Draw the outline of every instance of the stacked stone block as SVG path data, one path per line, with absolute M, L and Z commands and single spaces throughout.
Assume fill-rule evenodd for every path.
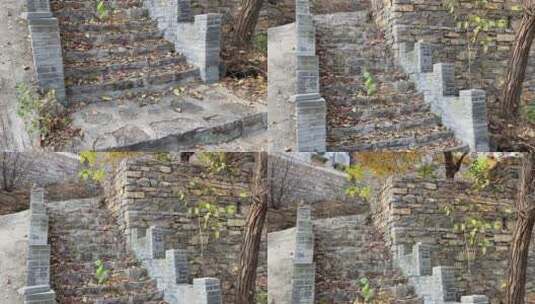
M 50 268 L 51 248 L 48 242 L 48 216 L 46 212 L 45 194 L 43 188 L 38 188 L 34 187 L 31 192 L 30 209 L 30 222 L 28 236 L 27 278 L 26 285 L 22 290 L 25 304 L 55 304 L 55 293 L 50 287 Z
M 199 67 L 201 78 L 207 83 L 213 83 L 219 80 L 220 49 L 221 39 L 221 14 L 206 14 L 193 16 L 190 0 L 173 0 L 169 1 L 149 0 L 145 0 L 144 4 L 149 11 L 150 16 L 158 21 L 158 27 L 164 31 L 164 35 L 166 39 L 174 44 L 177 51 L 181 53 L 193 64 Z
M 432 304 L 455 303 L 459 299 L 455 270 L 453 267 L 441 266 L 432 267 L 431 246 L 419 242 L 413 246 L 412 252 L 407 253 L 403 245 L 396 246 L 394 257 L 394 261 L 404 274 L 409 277 L 410 284 L 414 286 L 416 293 L 423 298 L 425 304 Z M 481 295 L 463 296 L 461 303 L 488 303 L 488 297 Z
M 326 150 L 326 101 L 320 96 L 319 77 L 319 60 L 316 54 L 316 33 L 312 15 L 310 12 L 310 4 L 308 0 L 296 0 L 296 54 L 297 58 L 296 71 L 296 90 L 295 95 L 291 98 L 296 107 L 296 129 L 297 151 L 302 152 L 322 152 Z
M 63 61 L 58 19 L 53 17 L 50 7 L 49 0 L 27 0 L 26 3 L 28 10 L 24 15 L 28 22 L 35 71 L 38 82 L 41 88 L 47 91 L 54 90 L 56 95 L 57 100 L 67 106 L 66 93 L 64 79 Z
M 312 229 L 312 225 L 311 210 L 309 206 L 298 208 L 296 227 L 285 231 L 270 233 L 269 249 L 268 256 L 280 259 L 276 262 L 268 263 L 269 272 L 268 293 L 268 302 L 273 303 L 313 304 L 315 292 L 315 264 L 313 260 L 314 250 L 314 237 Z M 272 282 L 281 285 L 285 290 L 282 292 L 273 288 L 269 282 Z M 284 272 L 279 271 L 281 268 L 287 270 Z
M 137 228 L 131 232 L 132 238 L 130 244 L 131 248 L 138 258 L 147 269 L 151 277 L 157 280 L 158 288 L 164 292 L 164 299 L 171 304 L 222 304 L 222 296 L 219 278 L 201 278 L 193 279 L 193 284 L 190 284 L 190 276 L 189 265 L 186 250 L 180 249 L 172 249 L 166 250 L 165 238 L 166 230 L 152 225 L 148 230 Z
M 438 63 L 432 64 L 432 49 L 431 45 L 420 42 L 411 45 L 401 42 L 399 50 L 399 59 L 402 66 L 416 84 L 417 89 L 423 92 L 426 102 L 430 103 L 432 111 L 441 117 L 444 124 L 454 132 L 457 138 L 469 146 L 471 150 L 480 152 L 489 151 L 489 140 L 485 91 L 479 90 L 458 90 L 456 86 L 454 68 L 454 64 Z

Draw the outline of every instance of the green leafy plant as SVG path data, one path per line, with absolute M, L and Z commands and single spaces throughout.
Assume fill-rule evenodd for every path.
M 79 171 L 79 176 L 83 181 L 92 180 L 98 182 L 103 181 L 105 177 L 105 172 L 104 168 L 97 165 L 97 152 L 91 151 L 82 151 L 79 156 L 79 160 L 81 164 L 86 166 Z
M 364 85 L 366 89 L 366 92 L 367 96 L 374 96 L 377 92 L 377 84 L 374 77 L 371 72 L 370 72 L 366 69 L 364 69 L 362 76 L 364 80 Z
M 474 188 L 480 190 L 486 188 L 490 183 L 490 171 L 491 167 L 488 156 L 479 156 L 470 166 L 467 172 L 468 176 L 474 181 Z
M 359 280 L 360 290 L 360 294 L 363 298 L 366 304 L 367 303 L 371 303 L 373 300 L 375 296 L 375 289 L 371 287 L 369 280 L 366 278 L 362 278 Z
M 457 232 L 463 233 L 466 241 L 469 246 L 474 247 L 476 246 L 480 248 L 483 255 L 486 255 L 487 249 L 491 244 L 489 240 L 485 238 L 485 234 L 490 231 L 497 230 L 501 229 L 501 223 L 497 221 L 493 223 L 479 218 L 473 217 L 469 217 L 462 223 L 458 223 L 454 224 L 454 231 Z
M 522 109 L 522 114 L 525 120 L 529 122 L 530 123 L 535 124 L 535 101 L 532 101 L 524 106 Z
M 371 187 L 367 185 L 362 185 L 362 180 L 364 179 L 366 171 L 361 165 L 357 164 L 346 167 L 345 171 L 348 180 L 351 184 L 345 189 L 345 193 L 348 197 L 353 198 L 358 197 L 365 200 L 370 200 L 372 196 L 373 192 Z
M 105 268 L 104 262 L 100 259 L 98 259 L 95 263 L 96 268 L 95 273 L 95 280 L 96 278 L 98 284 L 101 285 L 105 284 L 108 281 L 109 277 L 109 270 Z
M 268 295 L 266 291 L 262 290 L 258 290 L 255 295 L 255 303 L 258 304 L 267 304 L 268 302 Z
M 24 120 L 26 131 L 31 134 L 39 134 L 42 139 L 48 137 L 52 132 L 55 129 L 62 125 L 66 125 L 69 123 L 69 119 L 60 115 L 60 110 L 57 108 L 59 105 L 56 99 L 55 91 L 53 90 L 41 95 L 35 92 L 34 90 L 24 83 L 17 83 L 16 88 L 18 105 L 16 114 Z
M 468 78 L 471 85 L 472 79 L 472 70 L 473 62 L 481 49 L 485 55 L 489 51 L 489 47 L 495 43 L 496 37 L 493 32 L 502 29 L 506 29 L 509 25 L 509 21 L 505 18 L 495 18 L 494 9 L 488 7 L 489 0 L 473 0 L 469 1 L 461 0 L 443 0 L 443 5 L 455 19 L 457 29 L 465 33 L 468 65 Z M 470 14 L 462 15 L 467 4 L 471 6 Z
M 436 172 L 435 174 L 436 169 L 436 165 L 435 165 L 431 163 L 427 164 L 424 164 L 420 166 L 417 170 L 417 175 L 425 179 L 430 178 L 435 178 L 436 176 Z
M 104 0 L 98 0 L 96 6 L 96 11 L 97 17 L 101 20 L 103 20 L 109 17 L 110 13 L 110 10 Z
M 268 48 L 268 40 L 267 33 L 257 33 L 253 38 L 253 44 L 255 48 L 255 49 L 264 54 L 267 54 Z

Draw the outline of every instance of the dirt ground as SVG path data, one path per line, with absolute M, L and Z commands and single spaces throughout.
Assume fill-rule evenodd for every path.
M 0 140 L 0 145 L 5 146 L 0 148 L 14 150 L 20 150 L 30 148 L 30 140 L 25 132 L 18 132 L 25 129 L 21 120 L 16 117 L 16 92 L 15 88 L 16 84 L 23 81 L 27 83 L 31 81 L 34 77 L 31 49 L 28 31 L 27 24 L 20 16 L 24 9 L 23 6 L 24 1 L 12 0 L 0 0 L 0 30 L 0 121 L 0 139 L 4 139 L 1 121 L 3 120 L 7 126 L 9 137 L 7 144 Z M 13 135 L 13 130 L 18 130 L 17 135 Z
M 16 292 L 19 288 L 24 287 L 26 274 L 25 267 L 25 262 L 27 254 L 27 231 L 29 223 L 29 211 L 24 211 L 18 213 L 0 216 L 0 303 L 11 304 L 19 304 L 23 303 L 22 297 Z

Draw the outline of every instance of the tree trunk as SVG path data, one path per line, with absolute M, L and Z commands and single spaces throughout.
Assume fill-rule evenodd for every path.
M 258 152 L 255 157 L 255 169 L 252 193 L 252 203 L 249 209 L 246 221 L 246 229 L 244 238 L 242 244 L 240 256 L 240 265 L 238 279 L 238 286 L 236 300 L 236 304 L 255 304 L 256 275 L 259 251 L 264 224 L 266 217 L 268 205 L 267 168 L 267 153 L 263 152 Z
M 263 3 L 263 0 L 242 0 L 241 8 L 235 19 L 234 36 L 236 42 L 241 44 L 245 44 L 250 43 L 258 21 L 259 13 Z
M 508 66 L 507 76 L 503 93 L 503 99 L 501 104 L 501 108 L 503 112 L 507 117 L 512 118 L 517 114 L 519 109 L 523 83 L 525 78 L 526 68 L 528 62 L 530 50 L 532 44 L 535 36 L 535 4 L 528 4 L 532 7 L 524 7 L 525 12 L 524 13 L 521 24 L 516 35 L 513 51 Z
M 517 213 L 517 218 L 513 234 L 507 284 L 507 304 L 523 304 L 525 297 L 526 273 L 530 243 L 533 229 L 535 222 L 535 203 L 533 200 L 534 181 L 535 167 L 534 169 L 535 157 L 535 153 L 525 154 L 522 165 L 519 188 L 519 194 L 515 205 Z
M 455 161 L 454 158 L 453 152 L 449 151 L 445 151 L 447 152 L 444 152 L 445 164 L 444 162 L 446 173 L 446 177 L 449 179 L 454 179 L 456 174 L 460 169 L 462 164 L 463 159 L 469 154 L 467 152 L 463 153 L 463 154 L 459 160 Z

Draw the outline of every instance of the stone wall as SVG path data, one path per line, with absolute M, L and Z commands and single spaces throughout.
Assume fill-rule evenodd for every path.
M 270 120 L 271 132 L 275 138 L 272 149 L 280 151 L 289 149 L 301 152 L 322 152 L 326 150 L 326 101 L 320 96 L 319 77 L 319 60 L 316 54 L 315 39 L 315 30 L 308 0 L 296 0 L 296 20 L 294 24 L 273 28 L 268 31 L 268 108 L 273 111 L 274 115 Z
M 273 153 L 269 155 L 268 164 L 268 177 L 271 183 L 271 195 L 272 203 L 281 207 L 293 205 L 302 201 L 308 204 L 313 204 L 320 201 L 349 201 L 345 194 L 345 190 L 349 185 L 346 174 L 331 168 L 327 168 L 312 164 L 305 160 L 300 159 L 298 154 L 290 153 Z
M 456 20 L 448 13 L 441 0 L 420 1 L 416 0 L 372 0 L 377 21 L 384 26 L 386 35 L 396 54 L 400 50 L 402 43 L 414 44 L 420 40 L 430 44 L 432 48 L 433 57 L 436 62 L 445 62 L 453 64 L 456 76 L 455 81 L 459 88 L 475 88 L 484 89 L 490 94 L 501 88 L 514 39 L 514 32 L 518 27 L 522 14 L 510 9 L 521 2 L 516 0 L 504 0 L 488 2 L 489 16 L 507 19 L 509 23 L 506 29 L 493 31 L 488 34 L 495 40 L 490 46 L 488 53 L 476 56 L 471 67 L 472 79 L 470 83 L 467 71 L 468 62 L 466 34 L 456 29 Z M 526 101 L 532 100 L 535 93 L 535 61 L 530 60 L 526 74 L 525 90 L 523 96 Z M 473 11 L 470 3 L 461 1 L 460 21 Z M 535 48 L 532 48 L 532 59 L 535 54 Z
M 50 7 L 49 0 L 26 0 L 27 10 L 25 16 L 28 22 L 35 71 L 40 87 L 45 90 L 54 90 L 58 101 L 62 102 L 65 106 L 67 104 L 64 78 L 63 61 L 58 19 L 53 17 Z
M 22 290 L 25 304 L 55 304 L 55 293 L 50 287 L 50 268 L 51 248 L 48 242 L 48 216 L 46 212 L 46 202 L 44 189 L 40 188 L 36 188 L 32 190 L 30 208 L 30 217 L 28 235 L 27 279 L 26 285 Z
M 491 303 L 496 303 L 504 297 L 501 286 L 506 275 L 511 238 L 515 220 L 512 211 L 513 200 L 516 196 L 516 189 L 504 185 L 483 191 L 475 191 L 470 183 L 445 180 L 425 180 L 415 177 L 405 177 L 388 180 L 373 203 L 375 224 L 383 231 L 386 240 L 394 252 L 409 252 L 417 242 L 430 246 L 432 266 L 454 266 L 458 274 L 459 292 L 465 294 L 485 294 L 491 299 Z M 485 234 L 479 234 L 478 241 L 487 240 L 489 245 L 484 255 L 480 246 L 467 246 L 464 234 L 453 228 L 455 224 L 463 223 L 472 218 L 491 223 L 500 223 L 499 230 L 489 229 Z M 535 292 L 535 244 L 531 251 L 528 269 L 528 292 Z
M 201 77 L 205 82 L 210 83 L 219 81 L 219 72 L 221 33 L 221 14 L 211 14 L 193 15 L 190 0 L 175 0 L 162 2 L 158 0 L 145 0 L 144 3 L 153 19 L 157 20 L 159 29 L 163 30 L 166 39 L 174 44 L 177 52 L 184 54 L 188 60 L 199 68 Z
M 165 250 L 180 248 L 185 250 L 190 258 L 190 269 L 192 277 L 217 277 L 221 282 L 224 303 L 233 303 L 241 242 L 250 198 L 240 195 L 249 192 L 253 163 L 248 159 L 241 163 L 239 173 L 231 179 L 224 176 L 203 177 L 205 170 L 202 165 L 160 161 L 145 157 L 135 159 L 127 159 L 122 162 L 105 186 L 108 206 L 126 235 L 127 239 L 132 247 L 134 231 L 147 231 L 152 225 L 168 231 L 165 235 Z M 220 238 L 215 240 L 212 234 L 204 251 L 204 257 L 200 258 L 201 246 L 199 239 L 199 229 L 198 220 L 201 215 L 196 216 L 188 213 L 188 207 L 193 207 L 201 201 L 216 203 L 220 206 L 236 206 L 237 214 L 224 216 L 220 221 Z M 266 276 L 266 244 L 262 242 L 260 254 L 257 285 L 261 288 Z M 208 192 L 201 189 L 214 189 Z

